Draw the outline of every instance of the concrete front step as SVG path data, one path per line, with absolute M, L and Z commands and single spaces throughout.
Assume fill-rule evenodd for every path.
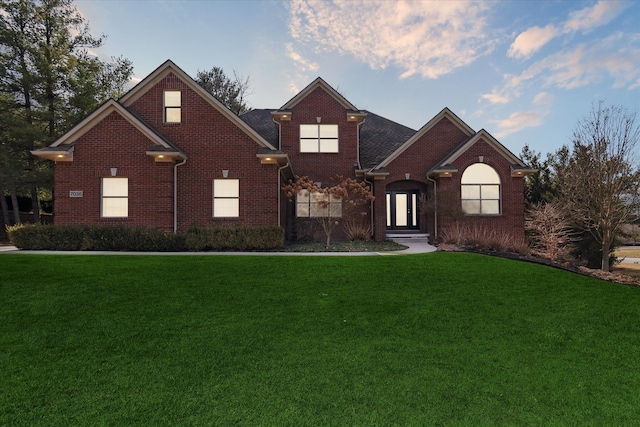
M 428 241 L 428 240 L 430 236 L 428 233 L 414 233 L 408 234 L 398 233 L 387 233 L 387 238 L 392 240 L 401 239 L 424 240 Z

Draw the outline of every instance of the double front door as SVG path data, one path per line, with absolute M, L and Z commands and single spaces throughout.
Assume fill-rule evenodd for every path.
M 391 230 L 410 230 L 419 228 L 418 221 L 418 191 L 408 190 L 399 190 L 395 191 L 387 191 L 386 196 L 387 228 Z

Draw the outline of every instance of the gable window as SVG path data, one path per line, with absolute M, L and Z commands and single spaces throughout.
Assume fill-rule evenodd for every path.
M 213 218 L 235 218 L 239 217 L 239 179 L 214 179 L 213 184 Z
M 173 90 L 164 91 L 164 123 L 181 123 L 181 92 Z
M 463 174 L 461 180 L 461 189 L 462 209 L 466 214 L 475 215 L 497 215 L 501 213 L 501 191 L 500 178 L 497 172 L 490 166 L 483 163 L 475 163 L 468 167 Z
M 110 177 L 108 178 L 102 178 L 101 217 L 107 218 L 128 217 L 128 178 L 120 177 Z
M 331 195 L 320 192 L 314 193 L 310 193 L 305 190 L 301 190 L 296 197 L 296 217 L 342 217 L 342 200 Z
M 300 152 L 305 153 L 338 153 L 338 125 L 334 124 L 300 124 Z

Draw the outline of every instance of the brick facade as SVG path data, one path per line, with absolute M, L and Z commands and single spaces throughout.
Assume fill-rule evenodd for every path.
M 430 198 L 448 192 L 460 197 L 460 178 L 469 165 L 480 161 L 493 167 L 499 174 L 501 183 L 501 214 L 492 216 L 466 216 L 465 221 L 483 225 L 523 239 L 524 233 L 523 179 L 512 174 L 514 165 L 526 171 L 526 166 L 486 133 L 476 133 L 446 109 L 417 132 L 404 127 L 403 132 L 414 136 L 405 141 L 394 141 L 383 138 L 369 143 L 367 150 L 378 147 L 392 154 L 375 164 L 361 165 L 361 127 L 366 125 L 367 112 L 359 111 L 320 78 L 282 107 L 263 117 L 261 124 L 277 127 L 277 141 L 271 140 L 233 114 L 207 94 L 169 60 L 118 102 L 106 106 L 86 119 L 48 148 L 34 153 L 56 161 L 55 174 L 55 222 L 59 224 L 111 224 L 152 227 L 167 231 L 183 231 L 191 225 L 279 225 L 290 229 L 295 211 L 280 190 L 281 185 L 294 174 L 329 184 L 333 176 L 357 177 L 371 183 L 376 198 L 371 211 L 373 234 L 377 240 L 385 240 L 387 232 L 386 195 L 388 191 L 408 191 Z M 117 168 L 116 176 L 129 179 L 128 214 L 127 218 L 101 218 L 101 184 L 103 178 L 112 176 L 112 168 Z M 300 124 L 318 124 L 338 125 L 339 153 L 300 153 Z M 239 182 L 239 216 L 235 218 L 213 218 L 213 179 L 223 179 L 223 174 Z M 163 115 L 163 94 L 164 90 L 179 90 L 181 94 L 181 123 L 165 123 Z M 451 219 L 442 214 L 437 218 L 421 209 L 416 230 L 435 235 L 451 226 Z M 445 166 L 455 171 L 449 178 L 434 172 Z M 155 151 L 166 151 L 171 161 L 154 155 Z M 447 166 L 441 163 L 447 158 L 454 159 Z M 386 121 L 384 126 L 402 126 Z

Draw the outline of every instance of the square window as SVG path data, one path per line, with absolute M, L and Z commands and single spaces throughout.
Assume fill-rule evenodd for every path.
M 305 153 L 339 153 L 338 136 L 338 125 L 334 124 L 300 124 L 300 152 Z
M 305 190 L 301 190 L 296 197 L 296 217 L 342 217 L 342 200 L 320 192 L 312 194 Z M 328 204 L 324 202 L 328 198 L 329 202 Z

